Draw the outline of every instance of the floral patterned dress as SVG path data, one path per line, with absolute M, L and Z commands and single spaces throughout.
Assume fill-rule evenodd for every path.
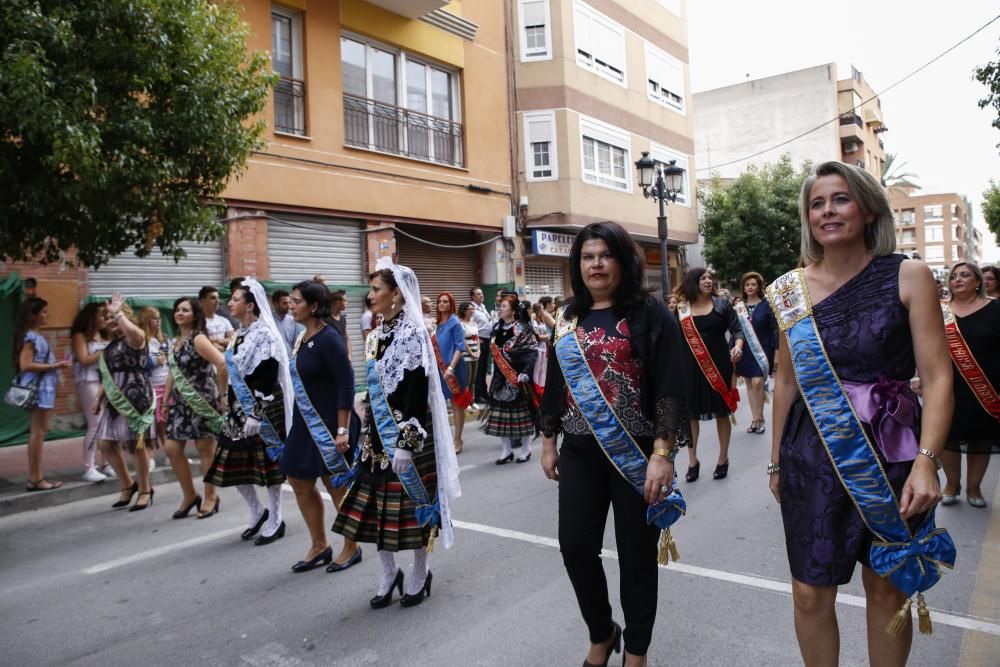
M 218 391 L 214 367 L 197 353 L 194 343 L 195 335 L 174 348 L 174 358 L 180 370 L 191 385 L 213 406 L 218 405 Z M 166 424 L 166 439 L 181 441 L 214 437 L 205 420 L 196 414 L 193 408 L 188 405 L 174 384 L 171 392 Z
M 153 401 L 153 390 L 146 370 L 147 356 L 147 347 L 136 349 L 129 346 L 125 338 L 121 337 L 111 342 L 102 352 L 113 382 L 123 393 L 135 410 L 140 413 L 146 412 Z M 97 429 L 97 439 L 117 443 L 122 447 L 134 452 L 137 445 L 138 435 L 130 430 L 127 419 L 105 400 L 105 406 L 101 413 Z M 151 428 L 145 439 L 145 446 L 157 447 L 155 434 Z

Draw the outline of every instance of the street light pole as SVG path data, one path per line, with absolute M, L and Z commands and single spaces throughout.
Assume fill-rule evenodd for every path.
M 648 151 L 643 151 L 640 159 L 635 163 L 639 176 L 639 181 L 644 197 L 656 199 L 659 207 L 657 231 L 660 244 L 662 296 L 665 303 L 669 301 L 670 289 L 668 243 L 668 223 L 666 213 L 666 202 L 675 202 L 683 186 L 684 170 L 676 166 L 676 160 L 670 160 L 666 166 L 650 158 Z

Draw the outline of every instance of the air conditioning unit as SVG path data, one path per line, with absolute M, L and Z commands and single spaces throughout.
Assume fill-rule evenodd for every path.
M 853 153 L 859 149 L 859 143 L 855 141 L 850 141 L 844 143 L 843 147 L 844 153 Z

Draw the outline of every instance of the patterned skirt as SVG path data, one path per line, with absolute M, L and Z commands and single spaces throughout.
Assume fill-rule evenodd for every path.
M 108 441 L 125 451 L 136 453 L 138 444 L 137 434 L 130 430 L 127 419 L 120 415 L 112 416 L 110 409 L 105 405 L 99 416 L 96 431 L 96 441 Z M 157 436 L 152 426 L 146 434 L 144 441 L 144 447 L 154 449 L 158 447 Z
M 512 402 L 506 402 L 492 401 L 481 417 L 483 424 L 483 430 L 487 435 L 511 438 L 532 437 L 535 433 L 535 428 L 527 401 L 522 398 Z
M 275 486 L 282 484 L 285 480 L 277 461 L 272 461 L 268 458 L 263 440 L 259 436 L 235 441 L 223 436 L 219 438 L 213 462 L 203 479 L 205 483 L 221 487 L 240 485 Z
M 345 497 L 332 527 L 332 531 L 358 542 L 376 543 L 378 549 L 392 552 L 419 549 L 427 546 L 431 531 L 430 527 L 421 526 L 416 519 L 416 505 L 408 496 L 397 476 L 390 467 L 383 470 L 376 464 L 370 459 L 358 462 L 358 475 Z M 414 454 L 413 462 L 430 496 L 434 498 L 436 494 L 436 462 L 432 436 L 429 432 L 421 452 Z

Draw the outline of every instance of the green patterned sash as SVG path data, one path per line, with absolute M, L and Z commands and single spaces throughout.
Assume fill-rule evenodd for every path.
M 155 419 L 156 403 L 156 395 L 153 391 L 151 404 L 145 413 L 140 414 L 114 381 L 106 362 L 104 349 L 102 350 L 98 362 L 101 379 L 104 392 L 109 402 L 117 412 L 126 418 L 129 430 L 137 434 L 137 449 L 144 449 L 145 436 Z
M 211 432 L 217 435 L 222 431 L 223 417 L 188 380 L 177 364 L 173 351 L 171 350 L 168 357 L 168 363 L 174 386 L 182 399 L 199 417 L 203 419 Z

